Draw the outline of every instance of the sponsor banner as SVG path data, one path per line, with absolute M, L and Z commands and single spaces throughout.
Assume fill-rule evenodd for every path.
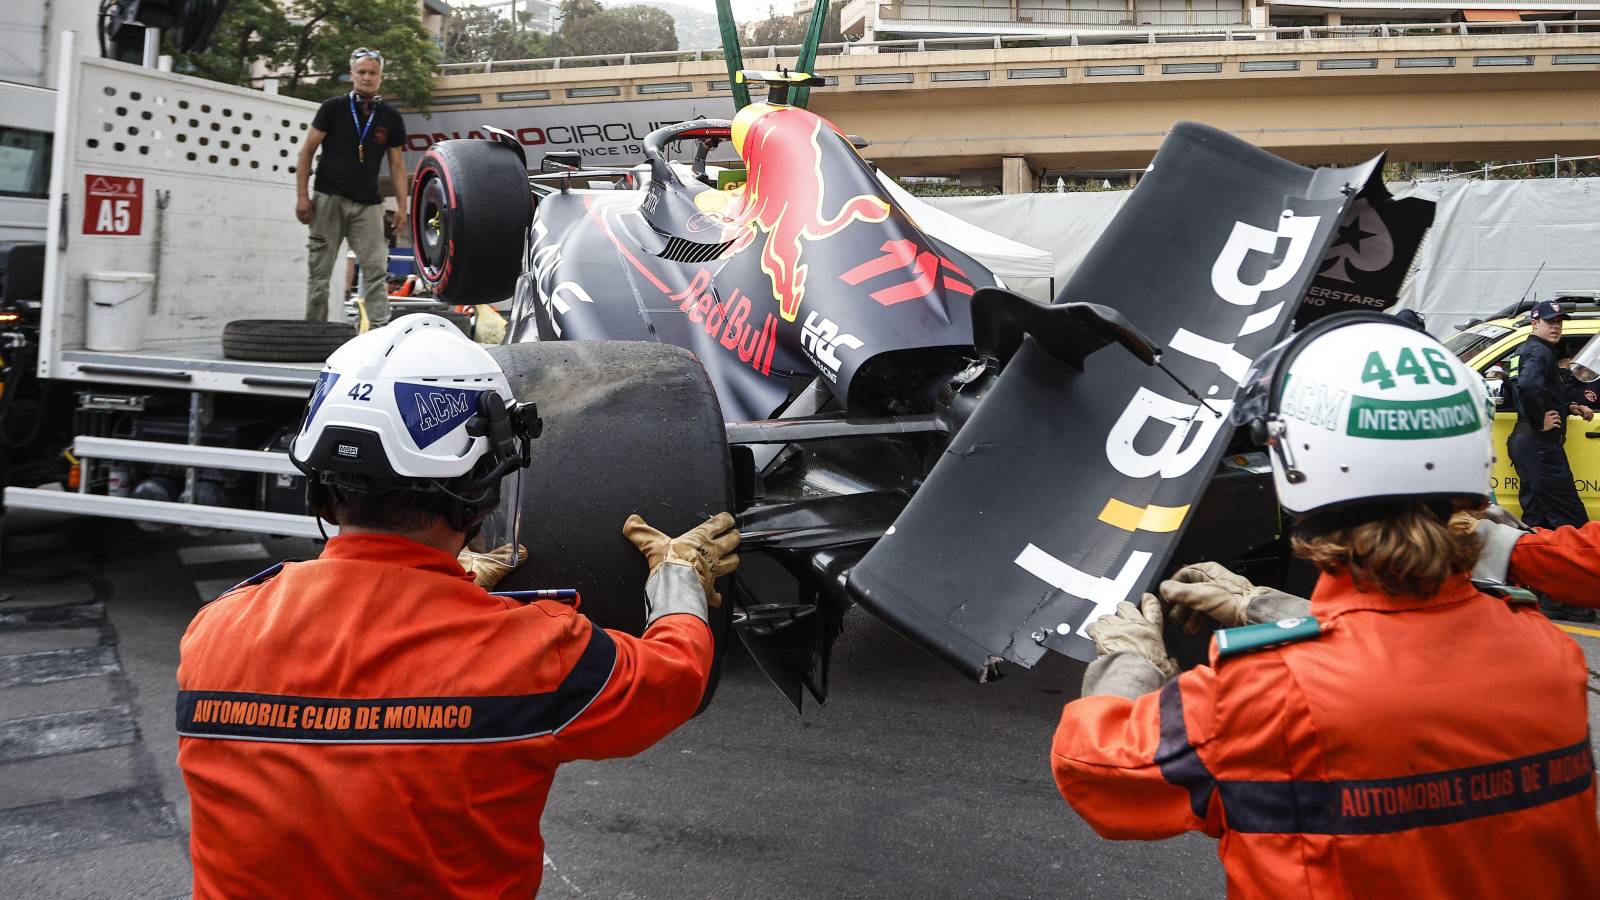
M 574 105 L 510 107 L 461 110 L 436 110 L 430 115 L 407 114 L 406 165 L 413 172 L 428 148 L 444 139 L 485 139 L 484 124 L 503 129 L 515 136 L 525 148 L 530 166 L 536 169 L 544 154 L 551 151 L 577 151 L 588 165 L 626 165 L 644 161 L 644 137 L 657 128 L 697 118 L 726 118 L 733 110 L 729 98 L 648 100 Z M 710 158 L 725 161 L 738 159 L 726 143 Z
M 1295 327 L 1300 328 L 1328 314 L 1356 310 L 1383 311 L 1394 304 L 1425 233 L 1434 220 L 1435 202 L 1421 198 L 1393 199 L 1378 180 L 1382 173 L 1374 173 L 1373 180 L 1349 207 L 1296 316 Z
M 85 173 L 85 201 L 82 233 L 87 235 L 137 236 L 142 232 L 143 178 Z
M 1166 375 L 1113 344 L 1089 356 L 1082 372 L 1025 341 L 890 531 L 853 570 L 848 587 L 866 607 L 972 676 L 982 680 L 999 659 L 1030 667 L 1049 649 L 1088 661 L 1096 655 L 1085 626 L 1156 584 L 1218 467 L 1232 433 L 1227 416 L 1250 361 L 1284 336 L 1360 185 L 1366 185 L 1381 159 L 1353 169 L 1306 169 L 1209 127 L 1183 122 L 1166 138 L 1150 170 L 1056 299 L 1110 305 L 1163 348 L 1163 365 L 1201 397 L 1195 400 Z

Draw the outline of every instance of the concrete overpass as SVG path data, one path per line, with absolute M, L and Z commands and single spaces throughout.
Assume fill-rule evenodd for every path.
M 813 92 L 811 108 L 873 143 L 864 153 L 893 175 L 961 175 L 966 182 L 1003 183 L 1006 190 L 1030 190 L 1040 173 L 1143 168 L 1173 122 L 1189 118 L 1221 127 L 1288 158 L 1308 164 L 1349 163 L 1387 149 L 1395 161 L 1516 160 L 1600 153 L 1600 33 L 1437 33 L 1240 40 L 1239 34 L 1172 41 L 1010 48 L 915 50 L 915 43 L 819 58 L 817 70 L 835 83 Z M 580 103 L 604 111 L 647 115 L 656 100 L 690 101 L 701 115 L 729 115 L 726 72 L 720 59 L 579 66 L 567 60 L 561 68 L 446 75 L 437 81 L 436 119 L 487 121 L 513 113 L 531 123 L 564 114 Z M 767 68 L 793 60 L 747 57 L 747 65 Z

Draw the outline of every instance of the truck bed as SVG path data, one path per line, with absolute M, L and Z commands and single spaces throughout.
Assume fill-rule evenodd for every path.
M 53 377 L 94 382 L 284 396 L 302 397 L 309 393 L 322 366 L 321 362 L 296 362 L 290 363 L 225 359 L 219 337 L 150 341 L 142 350 L 113 352 L 65 349 L 60 356 L 61 370 L 53 373 Z

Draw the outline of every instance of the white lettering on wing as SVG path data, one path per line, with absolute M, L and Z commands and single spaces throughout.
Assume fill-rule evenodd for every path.
M 1117 605 L 1141 579 L 1152 556 L 1150 552 L 1138 551 L 1131 553 L 1114 579 L 1087 574 L 1030 543 L 1015 560 L 1016 564 L 1048 584 L 1076 597 L 1090 601 L 1094 605 L 1076 632 L 1087 638 L 1086 629 L 1089 624 L 1103 615 L 1114 612 Z

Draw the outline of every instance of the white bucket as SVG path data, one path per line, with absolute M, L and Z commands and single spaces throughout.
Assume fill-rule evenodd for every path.
M 150 273 L 105 271 L 87 273 L 88 303 L 86 348 L 95 351 L 135 351 L 143 346 L 146 323 L 151 314 L 154 275 Z

